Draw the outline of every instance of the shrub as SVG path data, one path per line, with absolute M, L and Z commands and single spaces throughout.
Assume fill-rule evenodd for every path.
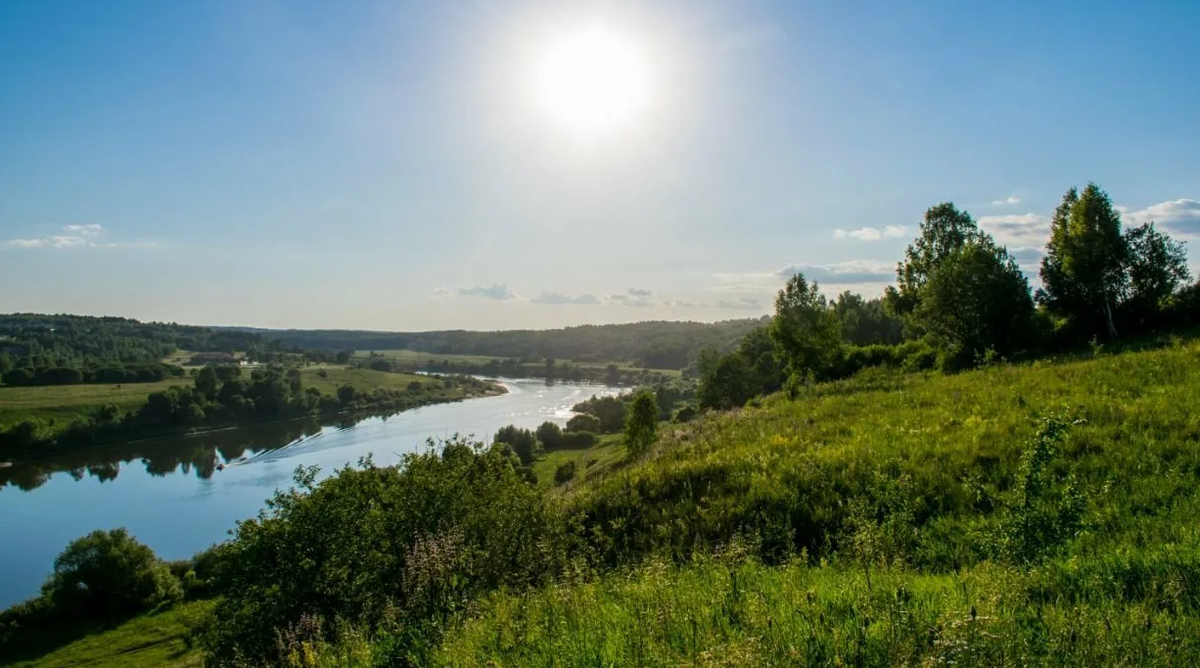
M 647 391 L 642 391 L 637 394 L 633 401 L 626 420 L 625 431 L 625 439 L 627 448 L 630 455 L 636 457 L 645 453 L 657 438 L 657 424 L 659 412 L 654 393 Z
M 595 434 L 601 432 L 601 424 L 598 418 L 590 414 L 582 413 L 570 418 L 567 423 L 566 430 L 576 432 L 589 432 Z
M 556 468 L 555 475 L 555 483 L 559 485 L 564 484 L 575 478 L 577 467 L 575 460 L 571 460 L 561 464 Z
M 598 442 L 598 438 L 596 434 L 588 431 L 568 431 L 562 432 L 558 447 L 561 449 L 585 449 L 593 446 Z
M 455 438 L 445 444 L 440 453 L 408 454 L 399 467 L 376 468 L 368 459 L 316 484 L 316 468 L 297 470 L 294 490 L 277 492 L 260 518 L 241 523 L 221 562 L 217 578 L 222 598 L 201 638 L 212 665 L 259 665 L 275 656 L 277 633 L 309 615 L 324 621 L 333 635 L 339 620 L 373 630 L 397 630 L 408 638 L 432 640 L 449 617 L 479 593 L 502 586 L 517 587 L 546 581 L 562 569 L 563 532 L 538 489 L 530 486 L 501 452 Z
M 536 432 L 537 439 L 547 451 L 562 447 L 562 443 L 563 431 L 557 424 L 549 421 L 544 421 L 538 428 Z
M 110 531 L 96 531 L 74 541 L 56 558 L 53 573 L 42 589 L 56 610 L 90 619 L 117 619 L 144 611 L 163 603 L 173 602 L 182 598 L 182 588 L 165 563 L 159 561 L 150 548 L 138 542 L 123 528 Z
M 540 445 L 532 430 L 516 428 L 513 424 L 500 429 L 494 437 L 494 443 L 508 445 L 520 459 L 522 464 L 529 465 L 537 458 L 541 451 Z

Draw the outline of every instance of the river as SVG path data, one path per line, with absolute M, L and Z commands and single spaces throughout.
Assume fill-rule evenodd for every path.
M 150 441 L 108 447 L 0 470 L 0 610 L 34 595 L 51 570 L 55 556 L 73 539 L 94 530 L 124 527 L 166 560 L 185 558 L 225 538 L 241 519 L 253 517 L 275 489 L 289 487 L 295 467 L 317 465 L 325 475 L 370 453 L 377 464 L 393 464 L 404 454 L 424 450 L 427 438 L 441 439 L 457 433 L 488 441 L 500 427 L 511 424 L 532 429 L 548 419 L 563 425 L 571 415 L 571 406 L 593 395 L 613 395 L 619 390 L 595 384 L 548 384 L 543 380 L 505 380 L 507 395 L 423 407 L 385 417 L 360 420 L 298 420 L 233 429 L 200 436 Z

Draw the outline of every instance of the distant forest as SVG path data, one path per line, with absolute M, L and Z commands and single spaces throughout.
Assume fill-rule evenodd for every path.
M 443 355 L 458 354 L 523 359 L 561 359 L 579 362 L 626 362 L 651 368 L 678 369 L 687 366 L 705 348 L 732 349 L 747 333 L 767 322 L 765 318 L 722 321 L 715 323 L 654 321 L 614 325 L 587 325 L 550 330 L 520 330 L 484 332 L 459 330 L 420 332 L 380 332 L 345 330 L 250 330 L 278 340 L 291 348 L 332 351 L 343 350 L 371 351 L 405 349 Z

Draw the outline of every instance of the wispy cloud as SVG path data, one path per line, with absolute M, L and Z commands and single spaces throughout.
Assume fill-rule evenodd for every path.
M 581 305 L 594 305 L 602 303 L 595 295 L 589 294 L 583 294 L 574 296 L 553 292 L 543 292 L 530 300 L 530 303 L 552 305 L 568 305 L 572 304 Z
M 997 207 L 1004 206 L 1009 206 L 1018 204 L 1022 201 L 1014 194 L 1004 199 L 998 200 L 993 200 L 992 205 Z
M 638 297 L 649 297 L 653 295 L 653 293 L 651 290 L 640 288 L 629 288 L 628 293 L 633 296 Z
M 1190 199 L 1178 199 L 1152 205 L 1142 210 L 1131 210 L 1120 206 L 1123 219 L 1127 224 L 1139 225 L 1148 222 L 1154 222 L 1171 232 L 1183 236 L 1200 238 L 1200 200 Z
M 978 222 L 983 228 L 994 236 L 998 242 L 1007 246 L 1024 248 L 1044 246 L 1049 237 L 1050 229 L 1050 222 L 1048 218 L 1034 213 L 1015 214 L 988 216 L 981 217 Z
M 68 225 L 63 228 L 64 232 L 85 236 L 96 236 L 102 233 L 103 227 L 98 224 L 88 224 L 86 225 Z
M 13 239 L 0 243 L 2 247 L 25 249 L 47 248 L 56 249 L 85 248 L 128 249 L 139 249 L 156 248 L 158 244 L 152 241 L 141 241 L 125 242 L 103 241 L 99 238 L 108 232 L 100 224 L 72 225 L 61 227 L 62 233 L 41 238 L 23 239 Z
M 835 229 L 835 237 L 840 239 L 851 238 L 862 241 L 877 241 L 886 238 L 904 237 L 908 232 L 908 228 L 904 226 L 889 225 L 881 230 L 874 227 L 865 227 L 855 230 L 848 231 L 840 229 Z
M 497 300 L 509 300 L 514 299 L 518 296 L 506 284 L 494 283 L 490 286 L 481 286 L 460 288 L 456 291 L 461 296 L 478 297 Z
M 852 260 L 843 262 L 821 265 L 790 265 L 776 272 L 777 278 L 788 279 L 800 272 L 809 280 L 837 284 L 876 283 L 890 282 L 895 276 L 894 264 L 864 260 Z
M 754 298 L 742 298 L 735 300 L 721 300 L 717 302 L 716 307 L 721 309 L 736 310 L 762 310 L 766 309 L 761 300 Z

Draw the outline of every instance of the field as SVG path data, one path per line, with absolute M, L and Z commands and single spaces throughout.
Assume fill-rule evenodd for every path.
M 431 360 L 439 363 L 446 361 L 453 365 L 483 365 L 495 360 L 504 361 L 504 357 L 473 355 L 439 354 L 402 349 L 393 350 L 359 351 L 353 357 L 359 361 L 368 361 L 371 351 L 377 356 L 411 368 L 424 368 Z M 583 369 L 602 371 L 607 367 L 607 363 L 586 362 L 577 364 L 567 359 L 556 360 L 557 364 L 569 363 Z M 539 371 L 544 370 L 544 361 L 522 363 L 523 368 Z M 617 363 L 618 368 L 623 371 L 632 372 L 642 371 L 641 367 L 626 363 Z M 679 369 L 653 369 L 655 373 L 675 376 L 679 374 Z
M 12 424 L 28 417 L 54 421 L 54 429 L 64 430 L 72 420 L 86 417 L 100 405 L 113 404 L 126 411 L 136 409 L 144 403 L 148 395 L 171 387 L 191 385 L 195 380 L 189 377 L 169 379 L 154 383 L 130 383 L 119 385 L 70 385 L 10 388 L 0 386 L 0 425 Z M 302 368 L 302 381 L 304 385 L 319 388 L 323 393 L 334 395 L 338 386 L 348 384 L 367 392 L 377 388 L 404 390 L 414 381 L 424 384 L 440 382 L 425 376 L 383 372 L 364 369 L 314 366 Z M 320 370 L 325 370 L 326 378 L 320 376 Z
M 404 390 L 414 381 L 423 384 L 440 384 L 440 380 L 416 374 L 395 373 L 357 368 L 348 368 L 332 366 L 318 366 L 301 368 L 303 386 L 319 388 L 323 394 L 335 395 L 338 387 L 344 385 L 352 385 L 360 390 L 368 392 L 378 388 L 396 390 Z M 325 377 L 320 377 L 323 370 Z
M 27 387 L 0 387 L 0 425 L 14 423 L 26 418 L 54 419 L 56 428 L 63 429 L 74 419 L 86 417 L 98 406 L 111 403 L 125 410 L 133 409 L 144 403 L 148 395 L 175 386 L 189 385 L 194 381 L 189 378 L 174 378 L 152 383 L 128 383 L 120 385 L 74 385 Z
M 0 665 L 16 668 L 65 668 L 80 666 L 92 668 L 185 668 L 198 667 L 203 664 L 201 654 L 187 645 L 185 638 L 188 632 L 212 605 L 209 600 L 181 604 L 162 612 L 142 615 L 115 628 L 90 634 L 68 643 L 35 660 L 17 660 L 12 662 L 0 657 Z

